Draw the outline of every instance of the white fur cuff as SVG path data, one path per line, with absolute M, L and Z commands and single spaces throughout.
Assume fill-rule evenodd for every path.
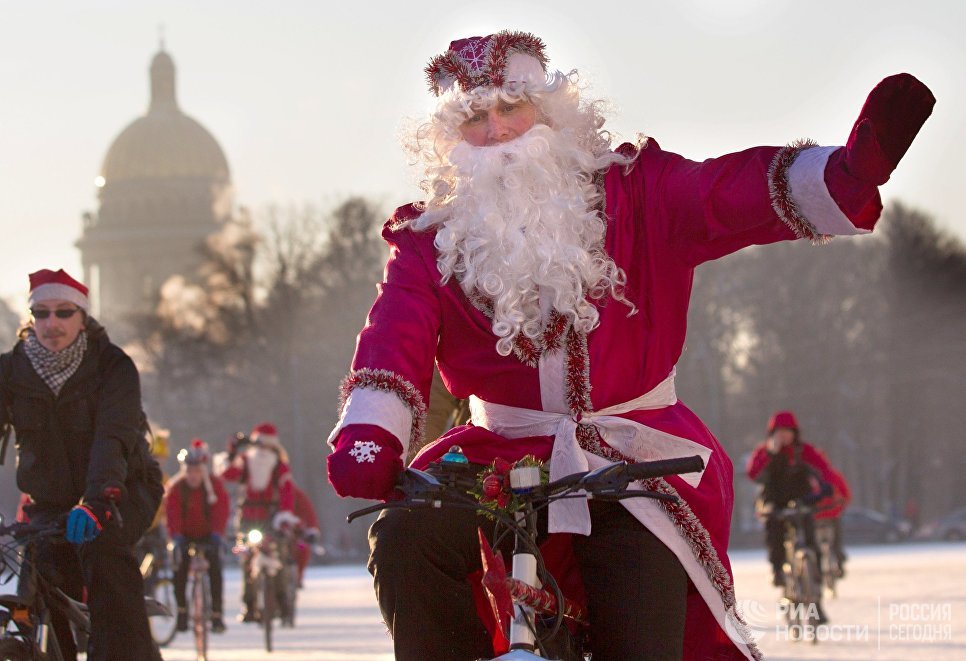
M 347 399 L 339 422 L 328 438 L 329 445 L 334 447 L 335 440 L 342 428 L 351 424 L 368 424 L 375 425 L 394 435 L 403 446 L 403 456 L 406 456 L 412 432 L 413 416 L 411 409 L 395 393 L 364 387 L 359 387 L 352 390 Z
M 853 235 L 869 233 L 869 230 L 857 228 L 841 210 L 827 189 L 824 178 L 825 169 L 829 156 L 840 148 L 835 146 L 803 148 L 788 169 L 788 180 L 791 197 L 800 213 L 815 229 L 820 235 Z
M 301 521 L 301 519 L 290 511 L 284 510 L 277 512 L 273 518 L 272 525 L 274 529 L 279 529 L 287 525 L 293 527 L 298 525 Z

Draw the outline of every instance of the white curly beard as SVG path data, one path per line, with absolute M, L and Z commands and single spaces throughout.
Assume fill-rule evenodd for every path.
M 251 488 L 256 491 L 261 491 L 265 489 L 270 485 L 273 472 L 278 461 L 278 454 L 269 449 L 261 447 L 254 446 L 249 448 L 244 452 L 249 475 L 248 479 L 248 483 Z
M 609 291 L 619 299 L 625 275 L 602 250 L 606 226 L 603 216 L 595 208 L 601 197 L 593 181 L 595 157 L 579 147 L 571 134 L 539 124 L 515 140 L 495 146 L 473 147 L 462 141 L 448 155 L 453 168 L 452 194 L 441 208 L 428 210 L 412 224 L 418 230 L 438 226 L 435 243 L 438 253 L 437 264 L 444 281 L 455 276 L 468 296 L 478 292 L 493 300 L 493 331 L 498 337 L 497 352 L 508 356 L 517 334 L 537 338 L 551 309 L 555 309 L 585 333 L 598 324 L 598 310 L 586 297 L 599 298 Z

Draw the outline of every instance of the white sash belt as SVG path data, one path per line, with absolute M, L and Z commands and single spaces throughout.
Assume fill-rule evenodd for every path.
M 470 408 L 473 424 L 511 439 L 532 436 L 555 436 L 550 466 L 550 479 L 555 480 L 570 474 L 589 470 L 587 452 L 580 448 L 577 439 L 577 424 L 593 424 L 608 445 L 622 454 L 636 461 L 648 461 L 698 455 L 707 463 L 712 451 L 696 442 L 666 433 L 620 416 L 635 411 L 665 408 L 677 402 L 674 384 L 675 371 L 649 392 L 633 400 L 597 411 L 583 414 L 578 421 L 572 414 L 529 409 L 491 403 L 471 395 Z M 549 532 L 566 532 L 586 535 L 590 533 L 590 519 L 587 501 L 583 499 L 570 499 L 553 502 L 549 509 Z M 681 475 L 682 480 L 696 487 L 702 478 L 703 473 Z

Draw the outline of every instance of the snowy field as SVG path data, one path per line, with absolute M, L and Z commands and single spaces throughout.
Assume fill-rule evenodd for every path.
M 788 641 L 777 606 L 777 589 L 771 587 L 764 551 L 739 551 L 732 554 L 738 599 L 767 659 L 782 661 L 800 659 L 919 661 L 966 659 L 966 544 L 913 544 L 849 549 L 848 577 L 840 584 L 838 599 L 828 599 L 826 609 L 831 621 L 828 628 L 819 631 L 820 641 L 816 644 Z M 211 661 L 371 661 L 392 659 L 391 646 L 375 605 L 369 576 L 362 566 L 311 569 L 301 595 L 296 630 L 276 630 L 276 652 L 267 655 L 263 649 L 260 628 L 236 623 L 239 576 L 237 570 L 227 570 L 226 592 L 229 632 L 212 640 Z M 167 661 L 193 661 L 190 636 L 181 634 L 163 653 Z

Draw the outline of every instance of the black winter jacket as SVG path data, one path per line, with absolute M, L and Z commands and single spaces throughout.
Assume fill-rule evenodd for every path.
M 20 341 L 11 351 L 0 356 L 0 428 L 11 422 L 16 435 L 18 487 L 44 509 L 69 509 L 81 501 L 102 495 L 107 487 L 120 487 L 123 498 L 132 497 L 147 509 L 156 508 L 163 492 L 160 469 L 147 447 L 138 372 L 133 362 L 121 349 L 110 342 L 102 327 L 89 324 L 88 351 L 79 367 L 56 396 L 35 371 Z

